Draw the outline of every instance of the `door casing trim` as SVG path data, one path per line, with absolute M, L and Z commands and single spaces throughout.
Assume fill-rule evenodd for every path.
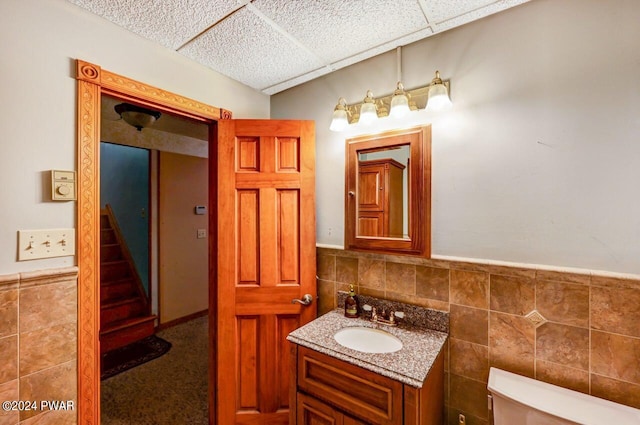
M 102 69 L 97 65 L 77 59 L 76 64 L 77 96 L 77 139 L 78 177 L 77 226 L 78 298 L 78 351 L 77 355 L 78 403 L 78 424 L 100 424 L 100 357 L 99 334 L 100 301 L 99 297 L 100 213 L 99 185 L 100 109 L 102 93 L 205 123 L 209 126 L 209 188 L 215 188 L 217 181 L 216 155 L 217 121 L 221 119 L 231 119 L 232 115 L 230 111 L 205 104 L 128 78 Z M 210 190 L 209 241 L 209 325 L 210 341 L 215 341 L 214 334 L 216 326 L 215 286 L 217 265 L 215 251 L 217 224 L 216 208 L 211 207 L 215 199 L 215 190 Z M 212 344 L 209 349 L 209 382 L 216 382 L 215 348 Z M 215 425 L 215 392 L 209 384 L 209 422 Z

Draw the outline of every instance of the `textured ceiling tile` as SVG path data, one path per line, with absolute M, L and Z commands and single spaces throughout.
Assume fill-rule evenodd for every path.
M 335 62 L 422 29 L 428 25 L 417 0 L 302 0 L 298 1 L 284 0 L 254 0 L 253 5 L 307 47 L 328 62 Z
M 259 90 L 322 67 L 323 63 L 311 53 L 293 42 L 247 9 L 242 9 L 199 37 L 179 51 L 186 56 L 208 66 L 221 73 Z
M 490 15 L 530 1 L 531 0 L 504 0 L 502 1 L 492 2 L 487 6 L 474 10 L 469 10 L 468 13 L 464 13 L 452 18 L 448 19 L 443 22 L 438 21 L 435 29 L 438 33 L 482 18 Z
M 442 22 L 448 19 L 453 18 L 496 2 L 493 0 L 429 0 L 424 3 L 427 5 L 427 13 L 432 23 L 437 23 Z
M 169 48 L 176 49 L 195 36 L 239 7 L 239 3 L 235 0 L 121 0 L 67 0 L 143 37 L 157 42 Z

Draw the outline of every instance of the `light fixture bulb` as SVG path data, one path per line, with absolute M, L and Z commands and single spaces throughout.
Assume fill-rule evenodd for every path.
M 430 111 L 439 111 L 444 110 L 452 106 L 452 103 L 449 97 L 447 88 L 441 80 L 439 71 L 436 71 L 436 77 L 432 81 L 429 87 L 427 104 L 425 108 Z
M 408 97 L 405 91 L 401 82 L 397 82 L 397 87 L 391 100 L 390 107 L 390 115 L 394 117 L 399 118 L 405 116 L 410 110 Z
M 370 124 L 378 119 L 377 110 L 373 96 L 372 90 L 368 90 L 366 96 L 360 109 L 360 116 L 358 122 L 366 125 Z
M 334 109 L 332 121 L 330 125 L 330 130 L 338 132 L 342 131 L 349 125 L 347 109 L 346 108 L 346 100 L 342 97 L 338 99 L 338 103 Z

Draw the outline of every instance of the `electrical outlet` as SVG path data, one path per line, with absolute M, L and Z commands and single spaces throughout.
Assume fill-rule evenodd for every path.
M 48 229 L 44 230 L 22 230 L 18 231 L 18 261 L 67 256 L 71 256 L 75 255 L 75 229 Z
M 207 229 L 198 229 L 197 232 L 197 237 L 198 239 L 202 239 L 207 237 L 206 230 Z

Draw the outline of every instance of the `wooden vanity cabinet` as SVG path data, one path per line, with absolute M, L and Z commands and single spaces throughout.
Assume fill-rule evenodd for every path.
M 439 355 L 421 388 L 415 388 L 392 379 L 296 344 L 292 344 L 291 353 L 290 399 L 290 423 L 300 425 L 415 425 L 442 425 L 444 405 L 443 356 Z
M 359 161 L 358 166 L 358 213 L 357 222 L 358 236 L 389 237 L 403 238 L 403 175 L 404 165 L 392 159 L 387 159 Z

